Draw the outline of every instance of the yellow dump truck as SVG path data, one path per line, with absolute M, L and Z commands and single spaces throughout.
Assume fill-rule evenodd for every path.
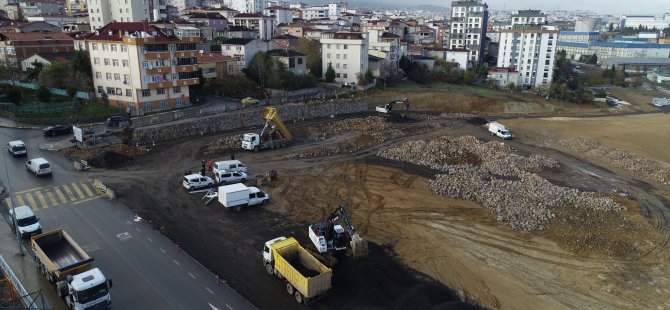
M 299 244 L 294 238 L 279 237 L 266 242 L 262 253 L 264 264 L 268 273 L 286 281 L 286 289 L 289 294 L 294 296 L 295 300 L 299 303 L 309 304 L 325 296 L 332 287 L 331 281 L 332 275 L 332 270 L 324 265 Z

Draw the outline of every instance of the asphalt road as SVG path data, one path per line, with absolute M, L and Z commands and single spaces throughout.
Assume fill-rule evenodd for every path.
M 37 130 L 0 128 L 0 145 L 5 145 L 9 141 L 20 139 L 27 143 L 28 157 L 13 158 L 3 147 L 10 179 L 11 188 L 19 204 L 25 204 L 33 207 L 45 231 L 63 227 L 95 260 L 94 265 L 100 268 L 106 276 L 115 282 L 111 291 L 114 309 L 251 309 L 256 308 L 185 253 L 172 242 L 149 225 L 140 220 L 122 204 L 107 199 L 94 189 L 85 172 L 74 171 L 70 161 L 52 152 L 40 150 L 38 146 L 49 141 Z M 54 173 L 52 177 L 36 177 L 25 169 L 25 160 L 44 156 L 52 165 Z M 2 207 L 0 213 L 6 219 L 8 215 L 8 195 L 2 196 Z M 0 161 L 0 182 L 8 184 L 4 171 L 4 164 Z M 58 308 L 63 303 L 58 300 L 49 301 Z M 53 290 L 50 286 L 43 290 Z M 27 249 L 30 243 L 24 242 Z

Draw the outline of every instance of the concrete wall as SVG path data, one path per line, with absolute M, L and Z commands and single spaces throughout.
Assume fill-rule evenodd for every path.
M 133 131 L 132 144 L 145 145 L 212 133 L 239 129 L 244 127 L 259 126 L 265 124 L 262 116 L 264 108 L 245 109 L 213 116 L 196 119 L 187 119 L 174 123 L 137 128 Z M 362 112 L 367 110 L 367 101 L 360 99 L 346 100 L 329 101 L 321 103 L 310 103 L 288 104 L 278 106 L 280 115 L 288 125 L 297 120 L 310 119 Z

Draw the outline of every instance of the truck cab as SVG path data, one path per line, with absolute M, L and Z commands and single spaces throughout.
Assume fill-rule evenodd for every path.
M 264 261 L 267 263 L 273 263 L 273 259 L 272 252 L 270 248 L 271 245 L 279 241 L 286 240 L 286 237 L 279 237 L 265 242 L 262 253 Z
M 65 296 L 65 301 L 70 309 L 111 309 L 111 297 L 109 290 L 112 286 L 112 281 L 105 278 L 103 274 L 98 268 L 94 268 L 85 272 L 69 277 L 67 285 L 63 284 L 59 285 L 59 294 Z M 67 290 L 63 293 L 61 290 Z
M 260 143 L 260 135 L 255 133 L 246 133 L 243 135 L 242 144 L 242 148 L 246 150 L 257 150 Z

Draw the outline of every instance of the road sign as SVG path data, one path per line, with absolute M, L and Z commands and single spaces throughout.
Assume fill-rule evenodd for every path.
M 73 131 L 75 139 L 80 142 L 83 142 L 83 131 L 81 128 L 74 126 L 73 127 Z

